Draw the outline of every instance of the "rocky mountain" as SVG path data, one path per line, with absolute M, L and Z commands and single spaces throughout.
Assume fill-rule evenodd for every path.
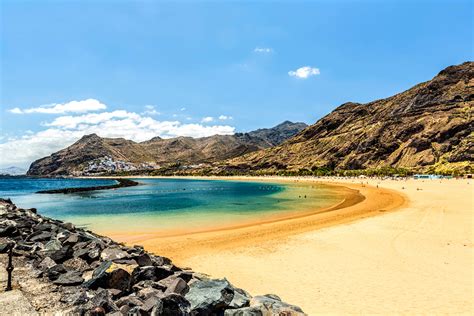
M 14 166 L 10 166 L 12 167 L 2 168 L 0 170 L 0 175 L 17 176 L 26 174 L 26 170 L 25 169 Z
M 127 171 L 139 169 L 154 169 L 174 163 L 178 163 L 190 166 L 210 163 L 232 158 L 258 150 L 277 145 L 304 129 L 307 125 L 303 123 L 293 123 L 287 121 L 269 129 L 262 129 L 247 133 L 237 133 L 233 135 L 216 135 L 202 138 L 182 137 L 167 139 L 156 137 L 144 142 L 139 143 L 121 138 L 102 138 L 95 134 L 86 135 L 72 145 L 49 156 L 38 160 L 32 163 L 28 171 L 28 175 L 75 175 L 111 171 Z
M 462 170 L 466 172 L 472 172 L 474 157 L 473 108 L 474 100 L 474 62 L 467 62 L 462 64 L 446 68 L 431 80 L 417 85 L 406 91 L 385 99 L 378 100 L 365 104 L 349 102 L 341 105 L 332 112 L 279 146 L 255 152 L 230 160 L 228 166 L 243 170 L 293 170 L 327 168 L 332 169 L 361 169 L 387 167 L 409 168 L 413 170 L 430 171 Z
M 295 123 L 288 121 L 286 121 L 272 128 L 268 128 L 260 129 L 248 133 L 251 137 L 255 138 L 259 138 L 265 141 L 268 145 L 268 147 L 272 147 L 278 145 L 295 135 L 299 132 L 308 126 L 304 123 Z

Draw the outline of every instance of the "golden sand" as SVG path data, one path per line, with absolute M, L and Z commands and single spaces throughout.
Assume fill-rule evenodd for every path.
M 142 243 L 146 249 L 171 258 L 178 264 L 217 277 L 227 277 L 232 283 L 254 294 L 276 293 L 286 301 L 300 306 L 309 314 L 440 314 L 468 314 L 474 312 L 473 275 L 473 185 L 467 180 L 421 180 L 325 179 L 321 180 L 268 178 L 264 180 L 277 181 L 323 182 L 343 186 L 347 193 L 344 203 L 325 210 L 316 210 L 295 216 L 245 224 L 241 226 L 196 233 L 184 233 L 171 236 L 133 236 L 110 234 L 113 238 L 132 243 Z

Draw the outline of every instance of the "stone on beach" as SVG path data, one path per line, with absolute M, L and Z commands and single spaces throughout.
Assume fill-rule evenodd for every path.
M 173 264 L 169 258 L 149 254 L 140 246 L 128 247 L 117 243 L 106 237 L 102 237 L 76 227 L 72 224 L 49 219 L 37 214 L 31 210 L 18 208 L 6 200 L 0 199 L 0 229 L 9 239 L 0 236 L 0 249 L 2 253 L 8 249 L 7 244 L 12 239 L 15 243 L 14 253 L 16 259 L 29 269 L 30 276 L 42 284 L 56 299 L 52 303 L 57 308 L 48 312 L 53 313 L 90 315 L 92 310 L 101 309 L 106 313 L 112 315 L 208 315 L 222 314 L 228 309 L 237 310 L 248 306 L 251 298 L 247 292 L 233 287 L 227 280 L 213 280 L 204 275 L 188 270 L 183 270 Z
M 84 279 L 83 280 L 82 275 L 83 274 L 78 271 L 69 271 L 67 272 L 59 275 L 59 277 L 53 281 L 54 284 L 61 285 L 69 286 L 74 285 L 79 285 L 83 283 Z
M 190 284 L 188 293 L 184 296 L 191 304 L 191 310 L 196 313 L 201 313 L 208 310 L 217 313 L 221 312 L 231 303 L 234 296 L 234 291 L 229 282 L 224 279 L 218 279 L 214 280 L 208 279 L 206 280 L 198 280 Z

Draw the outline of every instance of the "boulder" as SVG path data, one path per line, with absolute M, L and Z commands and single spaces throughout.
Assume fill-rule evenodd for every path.
M 165 294 L 175 293 L 180 295 L 184 295 L 188 292 L 189 288 L 188 284 L 182 279 L 178 277 L 175 277 L 172 281 L 167 287 Z
M 80 272 L 76 271 L 69 271 L 67 272 L 59 275 L 57 279 L 53 281 L 54 284 L 66 286 L 78 285 L 83 283 L 84 281 Z
M 73 256 L 73 250 L 71 246 L 67 245 L 60 249 L 51 253 L 50 257 L 57 263 L 61 263 L 65 261 Z
M 187 283 L 192 279 L 193 275 L 194 274 L 190 271 L 191 272 L 181 271 L 177 271 L 179 272 L 175 272 L 175 274 L 176 276 L 181 278 L 182 279 Z
M 191 303 L 191 311 L 198 314 L 205 313 L 220 313 L 224 311 L 232 301 L 234 296 L 234 289 L 226 279 L 206 279 L 204 280 L 197 280 L 189 285 L 189 290 L 185 297 Z
M 46 231 L 44 231 L 37 234 L 36 234 L 30 238 L 29 239 L 29 240 L 34 241 L 40 241 L 49 240 L 53 237 L 53 233 Z
M 0 243 L 0 253 L 7 253 L 9 249 L 9 247 L 10 247 L 8 243 Z
M 141 266 L 149 266 L 153 265 L 153 262 L 150 256 L 146 253 L 143 253 L 138 256 L 134 258 L 138 265 Z
M 88 302 L 89 299 L 85 290 L 79 290 L 76 288 L 74 288 L 74 291 L 67 293 L 61 297 L 60 301 L 67 304 L 76 306 L 78 305 L 82 305 Z
M 106 287 L 107 277 L 108 276 L 106 270 L 112 265 L 112 261 L 104 261 L 95 269 L 93 273 L 91 278 L 84 283 L 83 286 L 90 289 L 96 289 L 100 287 L 104 288 Z
M 150 287 L 146 287 L 148 288 L 141 289 L 141 290 L 137 292 L 137 295 L 140 299 L 145 300 L 151 297 L 160 297 L 164 296 L 163 291 Z
M 45 257 L 40 263 L 38 266 L 38 269 L 42 270 L 40 271 L 45 271 L 51 268 L 57 264 L 49 257 Z
M 117 289 L 123 292 L 128 292 L 130 288 L 132 279 L 131 272 L 136 266 L 130 266 L 118 264 L 114 263 L 110 261 L 105 261 L 98 267 L 94 271 L 91 279 L 84 283 L 84 286 L 91 289 L 96 289 L 100 287 L 105 288 L 110 288 Z
M 225 310 L 224 315 L 225 316 L 271 316 L 273 315 L 267 313 L 267 311 L 266 310 L 264 315 L 264 312 L 260 307 L 243 307 L 245 308 L 233 309 L 229 309 Z M 284 314 L 283 314 L 283 315 L 287 316 Z
M 75 233 L 74 234 L 70 234 L 68 238 L 63 242 L 66 244 L 72 244 L 72 245 L 77 243 L 79 240 L 79 234 Z
M 154 281 L 158 281 L 163 279 L 173 274 L 173 272 L 168 270 L 167 269 L 163 267 L 151 266 L 145 266 L 143 267 L 137 267 L 133 272 L 133 276 L 132 274 L 134 284 L 140 281 L 149 280 Z
M 123 296 L 124 293 L 120 290 L 119 289 L 115 289 L 111 288 L 112 289 L 108 289 L 109 294 L 113 300 L 115 300 Z
M 62 247 L 62 246 L 60 241 L 56 239 L 53 239 L 49 241 L 44 245 L 44 250 L 47 251 L 57 251 L 61 249 Z
M 112 266 L 107 270 L 108 276 L 108 278 L 106 284 L 107 288 L 117 289 L 123 291 L 121 292 L 126 292 L 130 290 L 131 275 L 129 272 L 121 268 L 120 268 Z
M 250 301 L 250 306 L 254 308 L 259 308 L 264 315 L 280 315 L 297 316 L 301 316 L 305 315 L 303 311 L 297 306 L 282 302 L 280 298 L 276 295 L 272 294 L 268 294 L 266 295 L 253 297 Z
M 234 288 L 234 296 L 232 300 L 228 306 L 230 307 L 228 308 L 235 308 L 235 309 L 249 306 L 251 295 L 247 292 L 243 290 L 238 288 Z
M 91 299 L 89 302 L 92 308 L 93 307 L 100 307 L 104 309 L 106 313 L 110 313 L 114 312 L 119 311 L 119 309 L 115 303 L 112 300 L 107 290 L 103 289 L 99 289 L 96 293 Z
M 75 226 L 71 223 L 68 222 L 60 224 L 61 226 L 62 227 L 67 230 L 69 231 L 73 231 L 75 230 Z
M 67 271 L 63 265 L 61 264 L 57 264 L 52 267 L 46 270 L 47 275 L 49 279 L 49 280 L 53 281 L 57 279 L 60 275 L 66 273 Z
M 157 297 L 151 297 L 149 298 L 143 302 L 143 304 L 140 309 L 147 315 L 150 315 L 152 311 L 153 310 L 157 311 L 163 308 L 163 303 L 161 299 Z
M 88 257 L 89 261 L 94 261 L 99 259 L 101 253 L 99 248 L 93 248 L 89 250 L 87 254 L 87 259 Z
M 188 316 L 190 312 L 190 302 L 184 297 L 177 294 L 170 294 L 160 299 L 162 303 L 161 309 L 162 307 L 162 314 L 158 314 L 152 310 L 152 315 L 167 315 L 184 316 Z
M 63 262 L 63 264 L 66 268 L 70 270 L 74 270 L 78 271 L 83 272 L 87 270 L 90 270 L 90 266 L 88 265 L 86 261 L 80 258 L 72 258 Z
M 34 247 L 37 244 L 33 242 L 28 242 L 18 241 L 15 246 L 15 250 L 17 250 L 29 252 L 33 251 Z
M 129 307 L 132 307 L 139 306 L 143 305 L 143 302 L 135 296 L 129 295 L 131 296 L 126 296 L 122 297 L 115 302 L 116 304 L 119 308 L 125 305 Z
M 53 226 L 52 224 L 48 223 L 41 223 L 34 226 L 34 230 L 40 232 L 51 231 Z
M 134 292 L 138 292 L 144 289 L 149 288 L 153 288 L 162 291 L 166 290 L 166 288 L 167 287 L 163 286 L 157 282 L 150 280 L 142 280 L 144 281 L 140 281 L 132 285 L 132 289 Z
M 100 258 L 105 261 L 113 261 L 119 259 L 127 259 L 131 258 L 130 254 L 116 247 L 109 247 L 104 249 L 100 255 Z
M 100 248 L 96 247 L 91 247 L 90 244 L 81 242 L 79 243 L 78 243 L 73 247 L 74 251 L 74 257 L 80 258 L 85 260 L 89 263 L 91 263 L 94 261 L 98 260 L 100 255 Z

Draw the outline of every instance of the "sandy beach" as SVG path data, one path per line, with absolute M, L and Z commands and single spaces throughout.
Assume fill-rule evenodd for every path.
M 110 232 L 111 237 L 125 242 L 143 244 L 146 249 L 171 258 L 181 266 L 187 266 L 215 277 L 226 277 L 237 286 L 245 288 L 253 294 L 278 293 L 284 300 L 300 306 L 310 315 L 321 314 L 469 314 L 474 312 L 473 271 L 473 180 L 412 180 L 342 179 L 297 179 L 301 182 L 315 181 L 343 186 L 348 192 L 348 199 L 333 208 L 290 218 L 281 218 L 263 223 L 246 224 L 239 227 L 170 236 L 128 236 Z M 297 181 L 289 178 L 260 178 L 252 180 L 267 181 Z

